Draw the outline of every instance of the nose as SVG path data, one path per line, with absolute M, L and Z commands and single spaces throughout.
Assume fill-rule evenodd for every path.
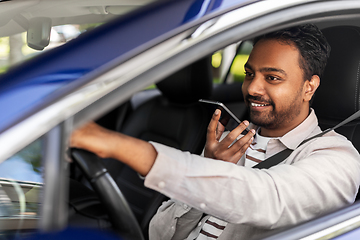
M 261 76 L 257 76 L 255 75 L 252 79 L 244 82 L 246 90 L 246 91 L 249 95 L 256 96 L 263 96 L 265 93 L 265 87 L 264 82 L 265 84 L 264 78 L 263 80 Z

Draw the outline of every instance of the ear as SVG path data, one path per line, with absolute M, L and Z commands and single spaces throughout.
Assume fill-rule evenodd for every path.
M 304 101 L 309 102 L 312 98 L 315 92 L 319 86 L 320 84 L 320 79 L 318 75 L 313 75 L 310 80 L 306 80 L 304 84 Z

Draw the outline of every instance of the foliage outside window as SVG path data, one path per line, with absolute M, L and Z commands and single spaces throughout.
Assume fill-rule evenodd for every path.
M 227 83 L 236 82 L 243 82 L 245 76 L 244 69 L 244 65 L 246 62 L 252 49 L 252 44 L 250 41 L 246 41 L 239 44 L 231 50 L 231 45 L 230 48 L 230 52 L 229 49 L 223 49 L 214 53 L 212 56 L 212 65 L 214 72 L 214 83 L 218 83 L 225 79 L 220 79 L 225 76 L 225 72 L 230 71 L 227 79 L 226 80 Z M 224 66 L 225 63 L 224 58 L 231 58 L 231 66 Z M 238 48 L 235 57 L 233 52 L 236 52 L 236 48 Z

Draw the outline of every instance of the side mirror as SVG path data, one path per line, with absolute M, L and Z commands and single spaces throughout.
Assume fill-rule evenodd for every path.
M 51 18 L 42 17 L 38 17 L 29 20 L 29 27 L 27 33 L 27 45 L 31 48 L 35 49 L 36 50 L 42 50 L 47 46 L 49 45 L 50 40 L 50 36 L 52 23 Z

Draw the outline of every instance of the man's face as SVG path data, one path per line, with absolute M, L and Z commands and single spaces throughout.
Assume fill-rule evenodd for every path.
M 304 88 L 305 84 L 303 72 L 299 65 L 300 53 L 294 45 L 285 43 L 277 40 L 260 40 L 254 47 L 245 66 L 246 76 L 242 88 L 246 104 L 250 108 L 250 121 L 261 127 L 261 134 L 273 137 L 277 135 L 281 136 L 301 123 L 307 116 L 309 112 L 309 107 L 308 102 L 304 101 Z

